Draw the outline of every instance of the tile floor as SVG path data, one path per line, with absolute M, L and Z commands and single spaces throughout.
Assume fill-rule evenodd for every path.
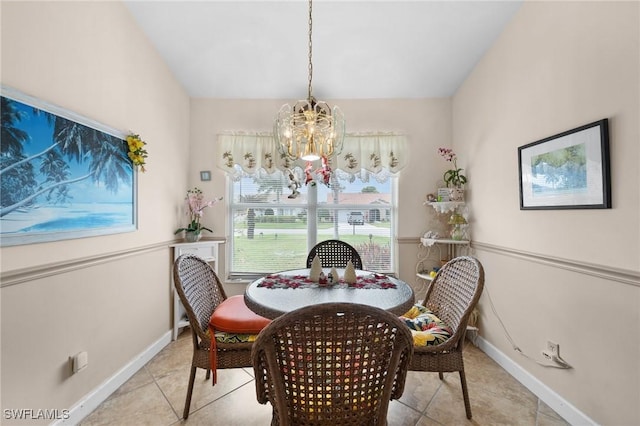
M 190 414 L 187 421 L 182 419 L 192 351 L 191 337 L 188 330 L 165 348 L 84 420 L 82 426 L 106 425 L 131 426 L 147 425 L 158 426 L 180 425 L 265 426 L 270 425 L 271 405 L 259 405 L 256 400 L 252 368 L 219 370 L 217 386 L 205 380 L 205 371 L 199 368 L 193 395 Z M 388 426 L 479 425 L 525 425 L 538 426 L 569 425 L 565 421 L 476 347 L 469 343 L 465 349 L 465 366 L 473 416 L 471 422 L 466 419 L 458 373 L 445 374 L 445 379 L 440 381 L 437 373 L 409 372 L 404 394 L 401 399 L 391 402 L 388 414 Z

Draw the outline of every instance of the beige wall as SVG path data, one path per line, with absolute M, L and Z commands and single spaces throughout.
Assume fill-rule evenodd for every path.
M 511 23 L 453 98 L 453 147 L 464 154 L 474 215 L 473 231 L 477 254 L 486 266 L 487 291 L 480 302 L 482 336 L 598 424 L 640 425 L 640 196 L 639 184 L 640 134 L 640 11 L 638 2 L 525 2 Z M 610 119 L 613 209 L 605 210 L 519 211 L 517 147 L 604 118 Z M 514 352 L 490 307 L 489 295 L 515 343 L 527 354 L 538 359 L 548 339 L 559 343 L 562 355 L 575 369 L 567 370 L 544 368 Z
M 189 150 L 188 141 L 189 99 L 138 28 L 126 8 L 120 2 L 1 2 L 2 84 L 124 132 L 135 131 L 148 142 L 148 172 L 138 176 L 138 230 L 130 233 L 0 249 L 2 271 L 1 314 L 2 363 L 1 368 L 2 408 L 69 408 L 170 330 L 170 253 L 167 245 L 182 218 L 178 214 L 186 188 Z M 68 357 L 80 351 L 88 351 L 89 367 L 71 377 Z
M 481 302 L 481 331 L 484 338 L 588 416 L 601 424 L 638 424 L 640 305 L 639 147 L 639 112 L 638 3 L 527 2 L 453 99 L 337 101 L 347 117 L 348 131 L 394 130 L 408 133 L 412 160 L 400 178 L 398 234 L 401 278 L 413 283 L 418 237 L 433 225 L 434 213 L 422 205 L 425 194 L 433 191 L 445 167 L 435 150 L 452 142 L 470 179 L 469 194 L 476 251 L 487 269 L 487 290 Z M 139 176 L 139 231 L 125 234 L 0 249 L 2 266 L 1 315 L 2 407 L 69 408 L 170 329 L 169 251 L 166 246 L 181 221 L 179 210 L 186 187 L 197 184 L 212 196 L 225 193 L 225 178 L 215 165 L 216 134 L 225 130 L 270 131 L 272 118 L 283 101 L 189 100 L 121 4 L 113 2 L 2 2 L 2 83 L 115 128 L 140 133 L 149 144 L 148 172 Z M 605 117 L 611 119 L 613 210 L 524 212 L 518 209 L 517 146 Z M 543 368 L 513 352 L 488 304 L 488 294 L 512 336 L 523 351 L 536 358 L 548 338 L 560 343 L 562 356 L 576 368 L 568 371 Z M 70 377 L 66 358 L 81 350 L 89 351 L 89 369 Z M 210 218 L 216 237 L 227 234 L 223 214 Z M 212 182 L 199 183 L 199 170 L 212 170 Z M 604 352 L 611 341 L 615 348 Z

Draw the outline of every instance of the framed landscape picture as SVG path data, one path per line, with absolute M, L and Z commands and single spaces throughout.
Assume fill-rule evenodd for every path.
M 600 209 L 611 208 L 610 168 L 608 119 L 603 119 L 523 146 L 518 148 L 520 187 L 520 209 Z
M 3 86 L 1 96 L 2 103 L 0 173 L 1 196 L 0 219 L 0 240 L 2 247 L 134 231 L 136 227 L 136 174 L 129 158 L 125 135 L 91 120 Z

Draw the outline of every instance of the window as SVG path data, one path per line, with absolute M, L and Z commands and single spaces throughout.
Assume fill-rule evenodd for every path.
M 395 272 L 395 249 L 392 237 L 397 203 L 395 199 L 398 174 L 408 163 L 407 138 L 400 134 L 378 132 L 346 135 L 340 154 L 333 157 L 316 170 L 306 174 L 303 170 L 307 164 L 300 160 L 294 161 L 282 154 L 272 134 L 234 132 L 218 135 L 218 152 L 217 165 L 228 174 L 228 179 L 231 239 L 227 245 L 228 275 L 234 278 L 251 278 L 278 271 L 305 267 L 308 252 L 317 242 L 328 239 L 340 239 L 353 245 L 359 252 L 366 269 L 389 273 Z M 291 181 L 303 182 L 308 175 L 317 183 L 292 188 Z M 330 185 L 324 185 L 322 181 L 324 176 L 330 176 Z M 333 171 L 329 174 L 324 173 L 329 169 Z
M 292 198 L 291 181 L 287 172 L 277 170 L 270 174 L 263 171 L 251 176 L 245 174 L 236 180 L 229 178 L 230 194 L 230 226 L 232 238 L 228 246 L 230 276 L 237 278 L 248 278 L 282 270 L 304 268 L 308 252 L 317 242 L 329 239 L 340 239 L 354 246 L 362 258 L 365 269 L 383 272 L 394 272 L 393 218 L 395 213 L 394 190 L 396 178 L 387 178 L 384 183 L 374 181 L 364 182 L 349 174 L 333 173 L 329 187 L 320 183 L 300 186 L 298 196 Z M 302 175 L 301 169 L 296 169 L 294 173 Z

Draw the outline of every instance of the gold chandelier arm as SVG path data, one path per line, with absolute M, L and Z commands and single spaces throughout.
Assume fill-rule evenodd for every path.
M 308 44 L 309 50 L 308 57 L 309 61 L 308 68 L 309 73 L 308 78 L 308 100 L 311 101 L 312 97 L 312 78 L 313 74 L 312 55 L 312 0 L 309 0 L 309 18 L 308 23 L 309 21 Z

